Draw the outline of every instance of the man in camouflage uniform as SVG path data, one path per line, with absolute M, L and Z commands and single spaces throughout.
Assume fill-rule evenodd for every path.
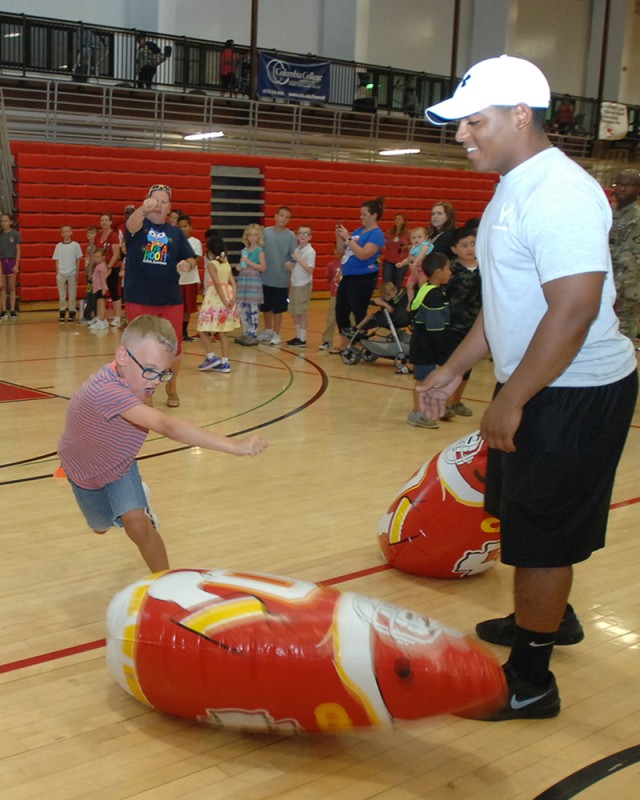
M 617 207 L 613 213 L 613 220 L 609 240 L 612 258 L 613 272 L 617 295 L 615 309 L 620 321 L 621 332 L 630 338 L 634 344 L 638 333 L 638 306 L 640 302 L 640 207 L 636 201 L 640 193 L 640 171 L 628 169 L 619 173 L 614 184 L 614 196 L 617 202 Z

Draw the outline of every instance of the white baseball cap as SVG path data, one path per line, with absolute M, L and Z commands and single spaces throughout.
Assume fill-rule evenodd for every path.
M 426 118 L 435 125 L 443 125 L 450 121 L 460 119 L 481 111 L 491 106 L 514 106 L 521 102 L 532 108 L 548 108 L 550 101 L 550 89 L 547 79 L 539 68 L 529 61 L 506 55 L 483 60 L 468 70 L 452 97 L 426 109 L 425 114 Z

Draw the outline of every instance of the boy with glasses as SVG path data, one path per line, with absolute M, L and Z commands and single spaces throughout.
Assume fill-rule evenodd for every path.
M 147 487 L 143 484 L 135 460 L 150 430 L 185 444 L 237 455 L 258 455 L 267 445 L 257 434 L 241 440 L 233 440 L 202 429 L 185 420 L 172 417 L 146 404 L 160 383 L 167 383 L 174 377 L 171 368 L 179 342 L 173 327 L 167 320 L 144 314 L 132 321 L 124 332 L 113 362 L 104 366 L 81 387 L 70 400 L 65 427 L 58 446 L 59 458 L 71 485 L 78 504 L 90 527 L 98 534 L 103 534 L 114 525 L 121 527 L 138 548 L 151 572 L 169 569 L 165 546 L 158 532 L 157 523 L 149 507 Z
M 316 250 L 311 246 L 312 229 L 308 226 L 301 226 L 298 230 L 296 237 L 298 245 L 291 256 L 291 260 L 285 263 L 285 267 L 291 271 L 290 298 L 289 312 L 294 316 L 296 332 L 296 336 L 286 342 L 288 346 L 300 348 L 307 348 L 308 309 L 313 285 L 313 275 L 316 259 Z

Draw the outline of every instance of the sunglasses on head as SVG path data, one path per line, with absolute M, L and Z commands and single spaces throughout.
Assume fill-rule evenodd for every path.
M 172 193 L 171 187 L 161 184 L 153 184 L 149 189 L 148 194 L 149 198 L 152 194 L 152 193 L 159 190 L 164 191 L 168 194 L 171 199 Z

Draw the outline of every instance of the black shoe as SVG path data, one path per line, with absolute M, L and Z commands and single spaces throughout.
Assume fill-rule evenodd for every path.
M 298 338 L 299 337 L 295 337 L 291 339 L 286 341 L 286 344 L 289 346 L 296 347 L 301 345 L 303 341 Z
M 72 310 L 68 312 L 68 317 L 67 321 L 70 322 L 74 322 L 76 317 L 76 311 Z
M 477 624 L 475 629 L 479 638 L 490 643 L 506 646 L 512 646 L 515 630 L 515 614 L 512 613 L 505 617 L 487 620 Z M 584 631 L 579 620 L 572 607 L 568 606 L 563 617 L 554 644 L 563 646 L 576 644 L 584 639 Z
M 514 719 L 541 719 L 555 717 L 560 713 L 561 703 L 555 676 L 551 673 L 550 681 L 546 688 L 533 685 L 519 676 L 508 663 L 503 668 L 507 682 L 508 700 L 504 708 L 500 711 L 490 716 L 481 718 L 485 721 L 500 721 Z
M 66 312 L 62 310 L 59 313 L 59 321 L 60 323 L 64 323 L 65 321 L 65 316 Z
M 182 337 L 182 341 L 185 342 L 192 342 L 196 340 L 187 333 L 183 333 Z

